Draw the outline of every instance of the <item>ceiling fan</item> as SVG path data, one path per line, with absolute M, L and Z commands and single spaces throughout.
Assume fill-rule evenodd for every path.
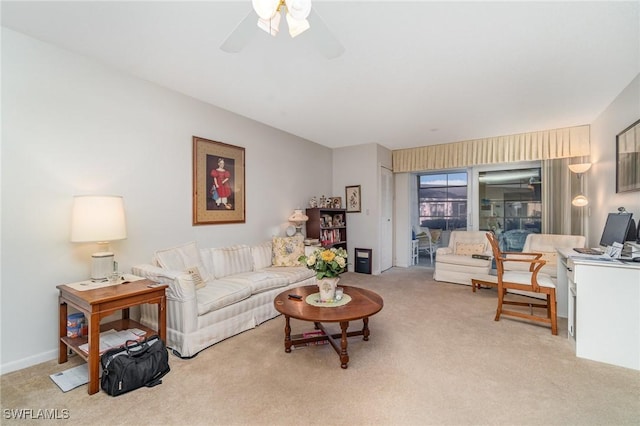
M 258 27 L 275 37 L 279 32 L 282 13 L 285 15 L 291 37 L 295 37 L 310 29 L 306 36 L 322 55 L 329 59 L 337 58 L 346 51 L 342 45 L 333 35 L 322 19 L 311 5 L 311 0 L 252 0 L 253 9 L 237 26 L 221 45 L 220 49 L 229 53 L 238 53 L 245 47 L 254 36 Z

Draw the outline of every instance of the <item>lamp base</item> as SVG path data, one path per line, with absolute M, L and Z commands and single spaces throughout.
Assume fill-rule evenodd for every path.
M 103 281 L 107 279 L 110 274 L 114 271 L 114 252 L 97 252 L 92 254 L 91 273 L 91 281 Z

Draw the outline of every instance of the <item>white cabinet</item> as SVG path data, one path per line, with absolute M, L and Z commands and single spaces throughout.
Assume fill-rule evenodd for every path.
M 634 369 L 640 371 L 640 264 L 609 261 L 588 260 L 583 256 L 573 256 L 565 251 L 559 250 L 560 254 L 567 266 L 562 281 L 558 270 L 558 286 L 565 285 L 568 317 L 568 337 L 575 345 L 576 356 L 597 361 Z

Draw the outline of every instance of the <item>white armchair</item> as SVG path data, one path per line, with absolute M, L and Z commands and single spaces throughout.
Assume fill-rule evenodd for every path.
M 555 283 L 557 276 L 557 248 L 581 248 L 585 246 L 585 237 L 572 235 L 546 234 L 529 234 L 526 238 L 522 251 L 526 253 L 542 253 L 542 259 L 546 262 L 540 272 L 550 276 Z M 506 262 L 504 266 L 505 270 L 516 270 L 525 271 L 529 268 L 528 264 L 520 262 Z M 518 258 L 518 254 L 511 254 L 507 257 Z
M 471 279 L 489 275 L 491 269 L 492 259 L 492 250 L 486 236 L 486 231 L 452 231 L 451 234 L 448 247 L 441 247 L 436 250 L 436 257 L 434 275 L 434 280 L 462 284 L 471 285 Z M 488 259 L 472 258 L 473 254 L 486 255 Z

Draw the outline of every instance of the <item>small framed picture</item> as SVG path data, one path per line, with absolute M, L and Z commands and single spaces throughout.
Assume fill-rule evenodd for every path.
M 338 209 L 342 208 L 342 198 L 340 197 L 333 197 L 332 202 L 332 206 L 330 207 Z
M 356 185 L 352 186 L 345 186 L 346 210 L 348 212 L 361 212 L 361 189 L 360 185 Z

